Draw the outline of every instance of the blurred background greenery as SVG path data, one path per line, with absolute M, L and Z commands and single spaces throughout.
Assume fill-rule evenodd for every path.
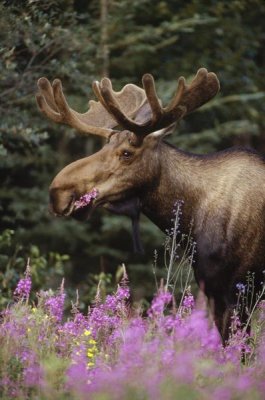
M 37 79 L 42 76 L 61 79 L 70 104 L 79 111 L 85 111 L 88 99 L 92 99 L 91 82 L 105 75 L 110 76 L 117 91 L 127 82 L 140 84 L 142 75 L 147 71 L 154 75 L 160 97 L 166 102 L 170 99 L 176 86 L 176 78 L 183 74 L 189 80 L 201 66 L 217 73 L 221 83 L 221 92 L 214 100 L 181 122 L 169 140 L 182 149 L 200 153 L 215 151 L 234 145 L 251 146 L 265 153 L 265 123 L 264 119 L 265 97 L 265 2 L 261 0 L 92 0 L 4 0 L 0 6 L 0 170 L 1 183 L 0 192 L 0 280 L 2 294 L 0 304 L 5 304 L 18 277 L 23 271 L 27 257 L 31 257 L 35 287 L 57 286 L 62 276 L 66 276 L 66 287 L 73 293 L 78 287 L 83 308 L 94 294 L 95 284 L 100 278 L 110 287 L 119 273 L 119 264 L 126 263 L 136 300 L 150 295 L 155 289 L 152 267 L 155 249 L 162 255 L 157 261 L 158 267 L 163 267 L 163 234 L 145 218 L 141 217 L 141 233 L 145 249 L 145 256 L 133 255 L 129 220 L 98 210 L 88 222 L 82 223 L 69 219 L 55 219 L 48 214 L 48 186 L 55 174 L 69 162 L 93 153 L 102 146 L 101 139 L 80 136 L 71 128 L 54 124 L 38 112 L 34 97 Z

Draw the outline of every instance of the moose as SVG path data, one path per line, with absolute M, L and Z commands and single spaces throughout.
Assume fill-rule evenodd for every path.
M 144 214 L 163 231 L 170 229 L 174 205 L 178 199 L 183 201 L 181 226 L 182 233 L 188 233 L 192 219 L 192 234 L 197 244 L 194 271 L 196 281 L 203 289 L 212 307 L 214 320 L 224 343 L 228 340 L 232 313 L 237 297 L 237 285 L 246 283 L 247 273 L 255 273 L 254 291 L 260 292 L 265 266 L 265 168 L 264 159 L 254 151 L 241 148 L 233 148 L 207 155 L 192 154 L 181 150 L 163 140 L 179 120 L 212 99 L 220 89 L 219 81 L 214 73 L 201 67 L 189 85 L 183 77 L 179 78 L 176 93 L 165 108 L 157 95 L 153 75 L 145 74 L 142 79 L 143 88 L 133 84 L 126 84 L 120 92 L 114 91 L 108 78 L 93 82 L 93 89 L 98 101 L 90 100 L 88 111 L 82 114 L 70 108 L 64 96 L 61 81 L 56 78 L 52 84 L 45 78 L 39 78 L 36 98 L 39 109 L 54 122 L 66 124 L 85 134 L 94 134 L 106 138 L 106 143 L 101 150 L 94 154 L 71 163 L 60 171 L 50 186 L 50 208 L 55 215 L 76 217 L 81 220 L 87 219 L 95 208 L 102 207 L 112 212 L 129 215 L 134 222 L 136 247 L 140 248 L 137 224 L 140 212 Z M 90 200 L 84 207 L 76 207 L 77 202 L 87 194 Z M 247 314 L 242 312 L 242 324 L 247 321 Z

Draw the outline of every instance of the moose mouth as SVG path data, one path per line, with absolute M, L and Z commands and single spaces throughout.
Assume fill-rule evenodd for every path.
M 94 200 L 98 197 L 99 191 L 95 188 L 93 188 L 90 192 L 86 193 L 83 195 L 78 199 L 73 201 L 71 207 L 70 215 L 79 220 L 83 220 L 88 218 L 91 214 L 93 210 L 95 207 Z
M 91 192 L 85 194 L 78 199 L 80 200 L 76 200 L 74 203 L 74 209 L 77 210 L 81 208 L 83 208 L 89 205 L 98 195 L 98 190 L 95 188 L 93 188 Z
M 108 198 L 99 196 L 99 191 L 94 187 L 91 191 L 84 194 L 79 199 L 73 198 L 71 202 L 67 208 L 67 212 L 64 213 L 64 216 L 70 216 L 80 221 L 83 221 L 88 219 L 96 208 L 102 207 L 115 214 L 123 214 L 131 216 L 132 211 L 135 207 L 135 205 L 131 206 L 131 200 L 127 198 L 121 198 L 120 196 L 114 195 Z
M 103 207 L 107 209 L 112 209 L 112 204 L 115 204 L 117 200 L 115 195 L 111 200 L 106 198 L 107 197 L 100 198 L 98 189 L 94 188 L 89 192 L 88 192 L 83 195 L 78 199 L 73 199 L 71 203 L 68 207 L 68 212 L 64 216 L 71 216 L 76 219 L 81 221 L 89 218 L 95 209 L 99 207 Z

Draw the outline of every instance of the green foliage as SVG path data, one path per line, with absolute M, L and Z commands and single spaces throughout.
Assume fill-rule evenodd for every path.
M 53 124 L 38 112 L 34 98 L 38 78 L 42 76 L 62 79 L 69 102 L 74 108 L 84 112 L 88 99 L 92 98 L 91 81 L 101 78 L 103 68 L 102 23 L 100 19 L 100 2 L 77 0 L 5 0 L 0 6 L 0 110 L 2 117 L 0 123 L 0 211 L 1 229 L 16 230 L 16 241 L 26 248 L 38 248 L 41 254 L 71 254 L 71 259 L 65 268 L 66 279 L 72 281 L 73 287 L 90 296 L 89 288 L 94 275 L 115 273 L 117 266 L 122 262 L 127 263 L 137 299 L 138 293 L 150 295 L 154 287 L 151 264 L 153 252 L 162 242 L 162 236 L 152 223 L 142 217 L 141 232 L 146 253 L 143 257 L 132 255 L 130 220 L 98 211 L 89 222 L 82 224 L 72 220 L 56 220 L 48 214 L 48 187 L 55 174 L 67 163 L 95 152 L 102 144 L 96 139 L 76 136 L 72 128 Z M 158 92 L 164 103 L 170 99 L 176 87 L 176 78 L 181 75 L 190 78 L 202 66 L 216 72 L 221 82 L 221 91 L 217 98 L 181 122 L 170 141 L 185 150 L 202 152 L 215 151 L 235 144 L 252 145 L 261 150 L 265 150 L 264 131 L 264 26 L 265 6 L 262 0 L 238 1 L 196 1 L 110 0 L 106 25 L 107 33 L 108 69 L 116 90 L 129 81 L 139 84 L 143 73 L 151 72 L 156 79 Z M 53 263 L 47 259 L 43 264 L 48 277 L 53 275 Z M 21 271 L 20 264 L 14 264 L 11 271 Z M 1 264 L 1 273 L 5 275 L 5 263 Z

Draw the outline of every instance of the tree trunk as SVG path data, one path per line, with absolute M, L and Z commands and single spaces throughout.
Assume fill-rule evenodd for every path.
M 108 37 L 108 6 L 109 0 L 100 0 L 100 25 L 101 29 L 100 38 L 100 59 L 102 60 L 101 75 L 101 76 L 108 77 L 109 75 L 109 58 Z

